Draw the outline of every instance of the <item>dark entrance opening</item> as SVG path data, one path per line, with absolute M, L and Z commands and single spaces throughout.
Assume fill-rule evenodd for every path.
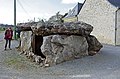
M 43 36 L 39 35 L 34 35 L 33 33 L 31 41 L 32 51 L 35 55 L 38 55 L 42 57 L 42 58 L 46 58 L 44 54 L 43 56 L 43 53 L 41 51 L 41 49 L 40 49 L 43 43 Z

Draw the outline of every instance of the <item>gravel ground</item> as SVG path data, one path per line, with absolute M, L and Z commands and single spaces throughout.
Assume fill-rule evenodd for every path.
M 65 62 L 52 67 L 44 68 L 42 68 L 38 65 L 33 62 L 32 62 L 23 55 L 19 55 L 19 50 L 18 52 L 15 48 L 18 44 L 18 42 L 13 40 L 12 43 L 12 50 L 10 50 L 4 51 L 4 43 L 5 41 L 0 37 L 0 73 L 0 79 L 120 79 L 120 47 L 108 45 L 104 45 L 104 46 L 98 54 L 94 56 L 88 56 L 83 58 L 70 61 Z M 1 34 L 0 34 L 1 37 L 3 35 Z

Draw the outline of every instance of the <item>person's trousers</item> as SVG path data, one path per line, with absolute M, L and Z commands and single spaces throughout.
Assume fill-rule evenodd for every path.
M 11 39 L 6 39 L 5 48 L 6 49 L 9 42 L 9 49 L 11 45 Z

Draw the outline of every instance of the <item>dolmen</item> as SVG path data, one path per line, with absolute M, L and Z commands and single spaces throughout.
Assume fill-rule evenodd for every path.
M 60 22 L 54 22 L 46 21 L 40 20 L 42 21 L 36 22 L 24 23 L 18 24 L 18 27 L 21 31 L 20 40 L 21 38 L 21 43 L 19 47 L 20 47 L 21 53 L 25 54 L 28 58 L 44 67 L 52 66 L 58 64 L 63 63 L 61 62 L 69 61 L 71 60 L 80 58 L 86 56 L 92 56 L 97 54 L 103 46 L 97 39 L 95 36 L 91 35 L 90 35 L 93 30 L 93 26 L 90 26 L 92 25 L 80 21 L 74 22 L 66 22 L 68 23 Z

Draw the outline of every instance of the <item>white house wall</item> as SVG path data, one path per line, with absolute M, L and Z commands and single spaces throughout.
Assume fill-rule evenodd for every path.
M 115 12 L 117 12 L 116 15 L 116 45 L 120 45 L 120 9 L 119 9 Z
M 79 15 L 78 16 L 78 20 L 81 21 L 85 22 L 89 24 L 93 25 L 94 28 L 92 34 L 94 34 L 98 39 L 101 43 L 112 44 L 114 45 L 115 43 L 115 11 L 118 9 L 112 5 L 106 0 L 86 0 L 86 1 Z

